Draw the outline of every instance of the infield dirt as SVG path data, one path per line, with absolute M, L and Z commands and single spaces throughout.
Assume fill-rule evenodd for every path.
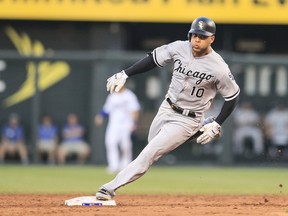
M 64 201 L 71 198 L 86 195 L 80 194 L 59 195 L 35 194 L 31 195 L 15 194 L 0 194 L 0 216 L 27 216 L 52 215 L 61 216 L 65 215 L 74 216 L 84 215 L 115 216 L 138 216 L 186 216 L 191 215 L 200 216 L 204 215 L 223 216 L 245 215 L 258 216 L 258 215 L 277 216 L 288 216 L 288 195 L 250 195 L 246 196 L 242 195 L 231 195 L 227 196 L 223 195 L 118 195 L 115 199 L 118 206 L 110 207 L 101 207 L 97 206 L 85 207 L 69 207 L 64 205 Z

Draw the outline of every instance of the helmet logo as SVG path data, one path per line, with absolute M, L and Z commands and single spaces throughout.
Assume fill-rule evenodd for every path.
M 204 22 L 203 21 L 199 21 L 198 24 L 199 28 L 202 29 L 203 29 L 204 25 Z

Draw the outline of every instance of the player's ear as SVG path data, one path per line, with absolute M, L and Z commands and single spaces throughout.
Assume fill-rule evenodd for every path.
M 215 35 L 211 35 L 213 36 L 210 36 L 210 43 L 212 44 L 213 43 L 215 39 Z

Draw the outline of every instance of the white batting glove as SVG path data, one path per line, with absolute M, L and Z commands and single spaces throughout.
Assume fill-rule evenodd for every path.
M 124 70 L 123 70 L 120 72 L 115 74 L 109 78 L 107 80 L 107 86 L 106 84 L 107 92 L 108 90 L 111 94 L 112 93 L 115 91 L 115 92 L 119 92 L 120 90 L 124 85 L 126 81 L 126 80 L 128 77 Z
M 197 138 L 197 143 L 204 144 L 206 144 L 216 137 L 219 137 L 220 135 L 221 126 L 215 121 L 211 122 L 213 123 L 209 123 L 203 126 L 200 130 L 200 131 L 204 133 Z

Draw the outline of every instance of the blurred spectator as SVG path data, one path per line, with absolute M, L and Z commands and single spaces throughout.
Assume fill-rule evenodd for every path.
M 250 102 L 245 102 L 240 105 L 238 109 L 236 109 L 233 115 L 234 119 L 235 128 L 234 137 L 234 149 L 236 154 L 244 154 L 248 152 L 251 153 L 252 149 L 253 154 L 260 155 L 264 153 L 264 149 L 263 132 L 259 127 L 260 123 L 260 116 L 254 109 Z M 250 151 L 246 151 L 250 148 Z M 250 146 L 248 145 L 250 142 Z
M 109 173 L 115 173 L 119 171 L 123 168 L 127 166 L 132 160 L 132 144 L 131 135 L 136 129 L 139 116 L 140 105 L 136 96 L 132 91 L 128 89 L 124 86 L 118 93 L 109 94 L 104 105 L 102 110 L 95 118 L 96 125 L 102 125 L 104 118 L 109 116 L 109 120 L 108 125 L 106 130 L 105 139 L 106 152 L 108 164 L 108 169 L 107 169 Z
M 284 149 L 287 148 L 288 142 L 288 109 L 283 106 L 282 104 L 278 104 L 277 106 L 268 112 L 265 118 L 265 133 L 269 143 L 268 150 L 270 150 L 270 154 L 275 155 L 275 151 L 276 152 L 278 156 L 282 156 L 284 152 Z M 277 152 L 275 150 L 276 148 Z
M 58 151 L 58 160 L 59 164 L 65 164 L 66 162 L 66 158 L 67 156 L 72 154 L 76 154 L 77 158 L 77 162 L 80 164 L 84 164 L 86 159 L 90 152 L 90 148 L 88 144 L 85 142 L 83 138 L 84 134 L 84 127 L 78 122 L 78 118 L 76 114 L 73 113 L 68 115 L 66 125 L 63 127 L 62 132 L 62 139 L 63 139 Z
M 8 123 L 3 127 L 2 132 L 2 138 L 0 148 L 0 162 L 4 163 L 4 159 L 7 153 L 9 154 L 13 154 L 18 153 L 20 157 L 21 161 L 24 165 L 28 164 L 28 155 L 27 150 L 24 139 L 24 131 L 21 125 L 20 126 L 19 118 L 17 114 L 11 114 L 9 117 Z
M 47 154 L 49 164 L 55 164 L 56 158 L 56 150 L 58 141 L 57 128 L 52 122 L 52 118 L 51 117 L 46 115 L 42 117 L 42 121 L 38 129 L 38 137 L 37 148 L 40 156 L 44 155 L 42 154 Z

